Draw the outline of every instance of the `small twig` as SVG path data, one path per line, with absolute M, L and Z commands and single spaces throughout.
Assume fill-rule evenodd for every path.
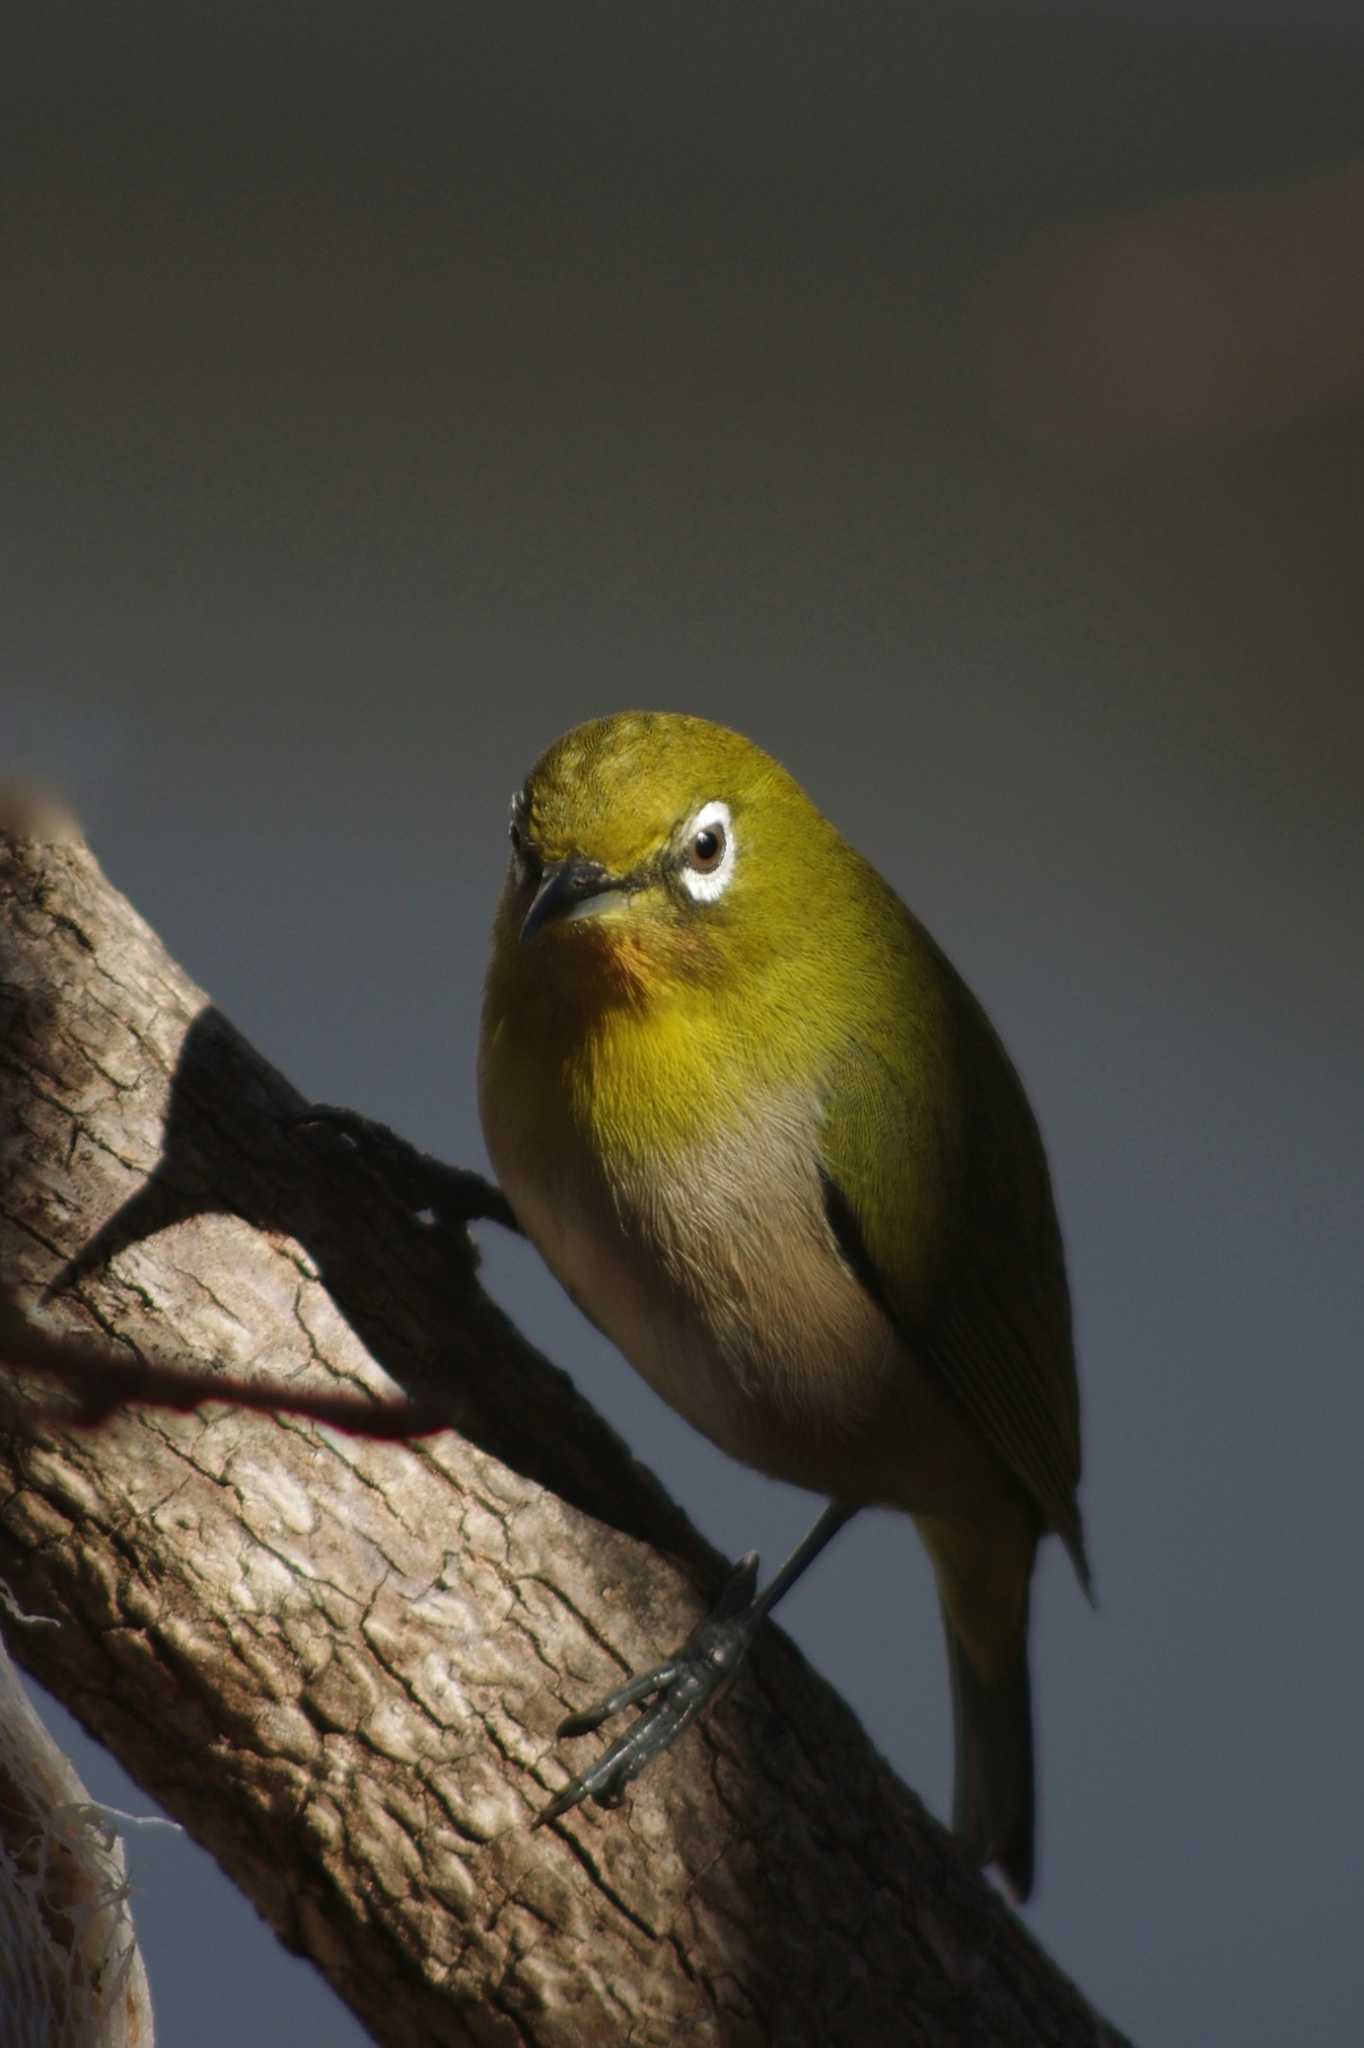
M 208 1402 L 261 1412 L 301 1417 L 351 1435 L 377 1440 L 417 1439 L 450 1427 L 449 1408 L 435 1402 L 410 1399 L 375 1401 L 361 1395 L 286 1388 L 277 1383 L 156 1363 L 139 1356 L 123 1357 L 85 1339 L 55 1336 L 34 1327 L 12 1303 L 0 1302 L 0 1367 L 44 1378 L 60 1386 L 71 1402 L 39 1404 L 34 1418 L 84 1429 L 100 1428 L 114 1415 L 133 1406 L 153 1406 L 186 1413 Z

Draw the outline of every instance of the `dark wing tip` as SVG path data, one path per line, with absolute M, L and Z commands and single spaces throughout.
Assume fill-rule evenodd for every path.
M 821 1161 L 818 1166 L 825 1216 L 839 1252 L 853 1276 L 884 1315 L 893 1322 L 895 1318 L 883 1281 L 869 1250 L 858 1219 L 849 1199 Z

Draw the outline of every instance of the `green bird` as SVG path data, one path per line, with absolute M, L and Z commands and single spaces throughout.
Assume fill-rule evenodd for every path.
M 547 750 L 512 803 L 510 869 L 496 917 L 479 1055 L 481 1115 L 490 1155 L 517 1220 L 569 1294 L 674 1409 L 735 1458 L 829 1499 L 817 1524 L 769 1586 L 756 1594 L 756 1558 L 745 1558 L 717 1608 L 676 1655 L 563 1726 L 581 1733 L 632 1702 L 653 1701 L 635 1727 L 547 1808 L 546 1819 L 590 1795 L 608 1806 L 726 1682 L 774 1602 L 859 1507 L 890 1504 L 911 1515 L 934 1565 L 946 1632 L 955 1726 L 954 1827 L 973 1859 L 998 1865 L 1020 1899 L 1033 1883 L 1034 1789 L 1027 1634 L 1030 1581 L 1039 1537 L 1057 1532 L 1089 1587 L 1077 1493 L 1080 1465 L 1078 1396 L 1063 1253 L 1044 1152 L 1021 1082 L 983 1011 L 929 934 L 778 763 L 745 737 L 692 715 L 629 712 L 580 725 Z

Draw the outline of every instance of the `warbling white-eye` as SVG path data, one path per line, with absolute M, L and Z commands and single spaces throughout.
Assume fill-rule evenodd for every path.
M 510 871 L 497 914 L 479 1050 L 481 1112 L 490 1155 L 516 1217 L 567 1291 L 666 1400 L 722 1448 L 766 1473 L 826 1495 L 831 1505 L 771 1585 L 755 1598 L 756 1558 L 745 1559 L 716 1609 L 677 1655 L 563 1726 L 581 1733 L 632 1702 L 654 1701 L 628 1734 L 550 1804 L 548 1818 L 590 1795 L 609 1805 L 727 1680 L 774 1601 L 858 1507 L 888 1503 L 911 1514 L 934 1564 L 946 1629 L 955 1723 L 954 1827 L 976 1860 L 996 1863 L 1022 1898 L 1033 1880 L 1034 1799 L 1027 1633 L 1030 1580 L 1039 1536 L 1055 1530 L 1088 1584 L 1076 1488 L 1080 1469 L 1078 1401 L 1063 1257 L 1044 1152 L 1018 1077 L 984 1013 L 930 936 L 776 761 L 740 735 L 693 716 L 631 712 L 582 724 L 547 750 L 512 803 Z

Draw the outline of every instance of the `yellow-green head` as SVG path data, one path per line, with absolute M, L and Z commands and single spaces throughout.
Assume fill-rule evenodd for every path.
M 534 767 L 512 805 L 510 867 L 496 925 L 485 1019 L 485 1056 L 501 1054 L 502 1071 L 540 1066 L 541 1113 L 554 1119 L 557 1103 L 591 1125 L 602 1146 L 673 1148 L 735 1118 L 757 1090 L 786 1086 L 812 1090 L 850 1033 L 869 1043 L 905 1031 L 897 962 L 908 929 L 904 908 L 779 763 L 742 735 L 695 716 L 628 711 L 584 724 L 557 741 Z
M 536 957 L 523 971 L 561 983 L 588 1002 L 659 1000 L 674 983 L 717 983 L 789 946 L 808 918 L 811 897 L 828 889 L 830 860 L 856 860 L 786 770 L 753 743 L 724 727 L 684 714 L 629 712 L 588 722 L 564 735 L 539 761 L 512 802 L 512 870 L 499 917 L 498 948 L 530 947 Z
M 941 957 L 876 871 L 853 850 L 784 768 L 753 741 L 690 714 L 626 712 L 579 725 L 546 751 L 512 801 L 510 867 L 497 918 L 485 1014 L 485 1060 L 527 1076 L 547 1118 L 569 1109 L 607 1145 L 672 1147 L 736 1117 L 757 1090 L 785 1087 L 817 1092 L 850 1043 L 893 1061 L 922 1040 L 925 1081 L 940 1046 Z

